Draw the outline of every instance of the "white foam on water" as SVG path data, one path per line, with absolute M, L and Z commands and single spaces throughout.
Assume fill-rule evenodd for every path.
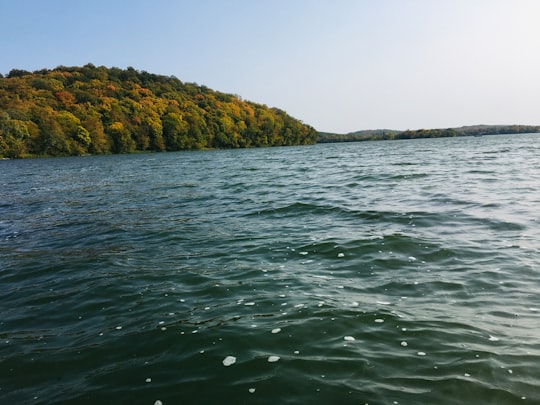
M 277 333 L 281 332 L 281 328 L 276 328 L 272 329 L 271 333 L 273 334 L 277 334 Z
M 298 304 L 293 307 L 297 308 L 301 308 L 305 306 L 305 304 L 301 303 L 303 304 Z
M 489 341 L 495 341 L 493 342 L 499 341 L 499 338 L 495 337 L 496 336 L 489 335 Z
M 384 301 L 376 301 L 377 304 L 384 305 L 390 305 L 391 303 L 392 302 Z
M 236 357 L 232 356 L 228 356 L 222 361 L 223 365 L 227 367 L 232 365 L 236 363 Z
M 271 363 L 276 362 L 280 360 L 280 357 L 278 356 L 269 356 L 267 360 L 267 361 Z
M 414 258 L 416 257 L 410 256 L 408 258 L 409 261 L 415 261 L 418 259 Z
M 308 255 L 308 252 L 304 251 L 299 252 L 300 255 Z
M 247 306 L 254 306 L 255 304 L 255 302 L 248 302 L 243 305 Z
M 344 339 L 346 341 L 355 341 L 355 338 L 352 336 L 345 336 Z
M 416 354 L 419 356 L 426 356 L 426 353 L 421 351 L 420 351 Z

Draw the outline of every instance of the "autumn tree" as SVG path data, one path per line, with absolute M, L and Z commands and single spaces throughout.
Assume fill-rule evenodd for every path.
M 82 67 L 60 66 L 52 70 L 44 69 L 33 72 L 14 69 L 0 80 L 0 155 L 8 157 L 21 157 L 27 154 L 55 156 L 112 153 L 127 153 L 135 151 L 169 151 L 208 148 L 228 148 L 315 143 L 314 129 L 299 122 L 282 111 L 259 104 L 242 100 L 238 96 L 217 92 L 194 83 L 184 83 L 176 78 L 138 71 L 131 67 L 126 69 L 99 67 L 88 64 Z

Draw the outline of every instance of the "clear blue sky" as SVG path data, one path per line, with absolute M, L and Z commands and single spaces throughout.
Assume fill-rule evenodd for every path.
M 186 82 L 196 82 L 217 90 L 240 95 L 245 99 L 278 107 L 320 130 L 343 133 L 363 129 L 386 128 L 399 129 L 442 128 L 474 124 L 540 124 L 540 1 L 532 0 L 128 0 L 0 0 L 0 72 L 6 74 L 13 68 L 30 70 L 87 64 L 134 68 L 160 74 L 173 75 Z

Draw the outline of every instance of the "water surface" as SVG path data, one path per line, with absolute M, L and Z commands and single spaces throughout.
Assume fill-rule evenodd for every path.
M 540 227 L 540 136 L 521 135 L 336 144 L 283 148 L 70 158 L 0 162 L 0 399 L 2 403 L 194 403 L 212 403 L 527 404 L 540 403 Z

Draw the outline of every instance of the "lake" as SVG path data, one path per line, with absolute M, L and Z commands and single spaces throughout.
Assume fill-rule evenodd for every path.
M 497 136 L 331 144 L 316 146 L 0 161 L 0 402 L 9 403 L 266 404 L 496 404 L 540 404 L 540 135 Z

